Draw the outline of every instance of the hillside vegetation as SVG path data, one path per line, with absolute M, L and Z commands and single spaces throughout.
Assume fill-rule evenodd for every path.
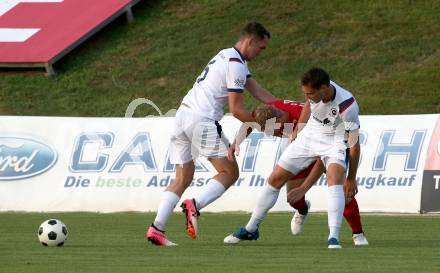
M 301 74 L 312 66 L 319 66 L 328 70 L 334 80 L 353 92 L 361 107 L 361 114 L 403 114 L 440 113 L 440 1 L 435 0 L 417 1 L 406 0 L 334 1 L 200 1 L 181 0 L 177 1 L 143 1 L 134 7 L 135 23 L 127 24 L 123 18 L 118 19 L 56 64 L 57 76 L 47 78 L 42 70 L 0 70 L 0 115 L 101 116 L 123 116 L 128 105 L 134 98 L 146 98 L 154 102 L 164 112 L 179 106 L 181 100 L 210 59 L 221 49 L 234 45 L 240 29 L 247 21 L 254 20 L 262 22 L 271 32 L 272 38 L 266 51 L 249 65 L 254 77 L 265 87 L 281 98 L 303 101 L 299 81 Z M 156 113 L 152 107 L 144 106 L 136 111 L 137 117 Z M 252 99 L 247 97 L 246 106 L 250 109 L 258 104 Z

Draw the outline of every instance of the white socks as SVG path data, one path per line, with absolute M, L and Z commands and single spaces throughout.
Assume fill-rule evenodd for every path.
M 218 181 L 212 178 L 204 188 L 200 195 L 196 198 L 195 198 L 198 211 L 199 210 L 205 207 L 220 197 L 226 190 L 224 186 Z
M 165 229 L 166 223 L 168 219 L 173 212 L 174 209 L 178 202 L 179 202 L 180 198 L 178 195 L 173 192 L 168 191 L 164 191 L 166 192 L 163 192 L 161 202 L 160 202 L 157 214 L 153 224 L 154 224 L 154 226 L 160 230 L 164 231 Z
M 260 195 L 255 208 L 252 214 L 251 218 L 246 226 L 246 230 L 250 232 L 255 232 L 267 213 L 275 204 L 277 200 L 280 190 L 275 188 L 268 184 L 264 188 Z
M 163 231 L 165 230 L 166 223 L 168 219 L 173 212 L 175 207 L 181 198 L 173 192 L 169 191 L 163 192 L 161 201 L 159 205 L 156 217 L 153 223 L 155 227 Z M 219 182 L 213 179 L 212 178 L 205 187 L 202 192 L 196 200 L 197 207 L 199 210 L 204 207 L 205 207 L 218 198 L 226 191 L 225 187 Z
M 328 186 L 328 199 L 327 197 L 328 205 L 328 214 L 329 238 L 335 238 L 339 241 L 339 231 L 341 226 L 345 204 L 345 198 L 343 189 L 343 185 Z

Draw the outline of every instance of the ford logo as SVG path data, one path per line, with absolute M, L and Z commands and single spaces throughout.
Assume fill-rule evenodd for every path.
M 29 138 L 11 137 L 0 137 L 0 180 L 12 180 L 28 178 L 43 173 L 51 168 L 57 160 L 57 152 L 49 146 L 41 142 Z

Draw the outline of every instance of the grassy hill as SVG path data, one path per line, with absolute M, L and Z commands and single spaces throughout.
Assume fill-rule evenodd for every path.
M 109 116 L 123 116 L 128 105 L 133 99 L 142 97 L 154 101 L 163 112 L 179 106 L 181 100 L 211 57 L 221 49 L 232 46 L 235 42 L 240 29 L 248 20 L 259 20 L 270 30 L 272 37 L 267 50 L 249 65 L 254 77 L 265 87 L 281 98 L 303 100 L 298 79 L 304 71 L 313 66 L 320 66 L 329 71 L 333 79 L 353 92 L 361 107 L 361 114 L 397 114 L 440 113 L 440 0 L 415 1 L 409 0 L 365 1 L 336 0 L 332 1 L 200 1 L 180 0 L 176 1 L 143 1 L 134 8 L 135 22 L 129 26 L 122 18 L 113 23 L 55 65 L 57 76 L 48 79 L 41 70 L 0 70 L 0 114 L 5 115 Z M 147 106 L 135 113 L 139 116 L 156 113 Z M 258 104 L 248 97 L 247 102 L 248 109 Z

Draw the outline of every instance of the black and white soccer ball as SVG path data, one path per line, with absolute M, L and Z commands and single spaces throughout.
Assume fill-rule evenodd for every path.
M 62 246 L 67 238 L 68 233 L 66 225 L 62 221 L 55 219 L 49 219 L 41 224 L 38 230 L 38 238 L 42 245 L 47 246 Z

